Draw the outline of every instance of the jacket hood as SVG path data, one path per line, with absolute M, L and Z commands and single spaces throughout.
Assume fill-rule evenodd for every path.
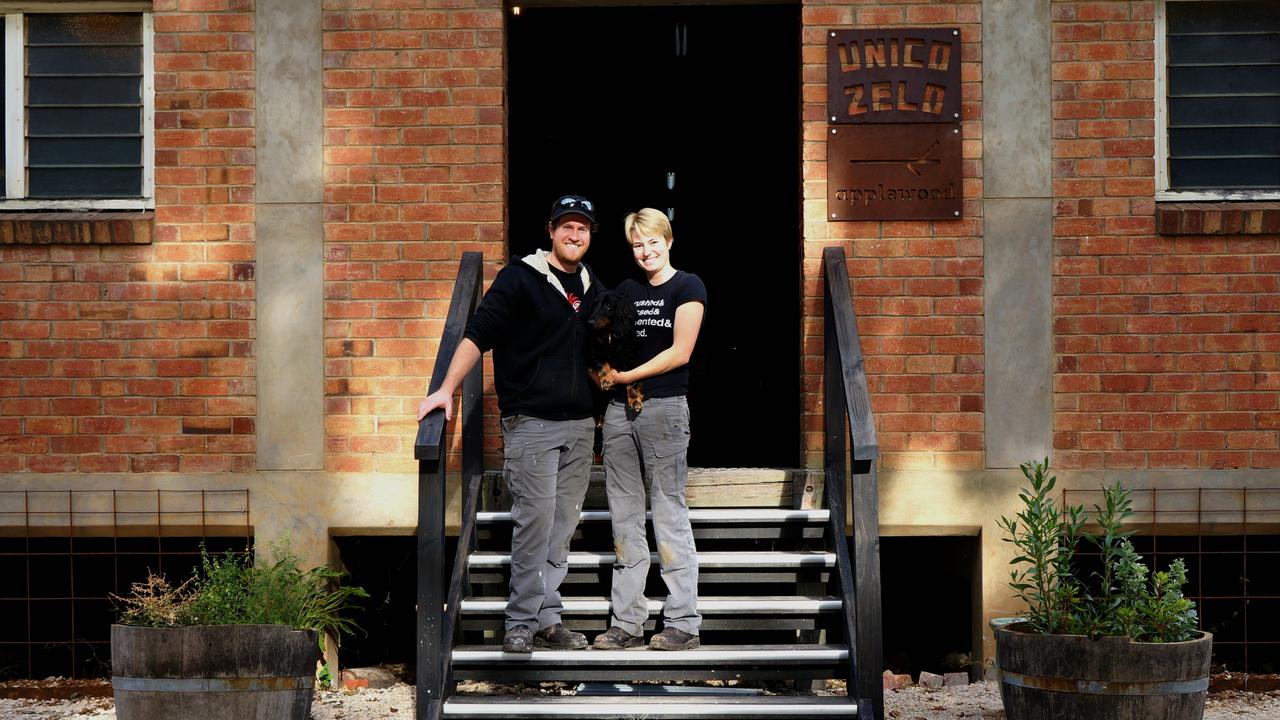
M 541 249 L 522 258 L 521 262 L 530 267 L 545 277 L 548 282 L 563 296 L 567 298 L 567 294 L 559 280 L 551 270 L 548 258 L 550 251 Z M 591 275 L 585 263 L 579 262 L 578 273 L 582 281 L 584 294 L 591 288 Z

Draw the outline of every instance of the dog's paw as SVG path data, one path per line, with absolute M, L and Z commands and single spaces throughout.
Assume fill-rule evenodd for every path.
M 613 385 L 612 376 L 615 371 L 608 362 L 604 362 L 598 369 L 588 369 L 589 378 L 602 390 L 609 390 Z
M 638 415 L 643 408 L 643 401 L 644 401 L 642 389 L 639 384 L 633 383 L 627 387 L 627 407 L 634 415 Z

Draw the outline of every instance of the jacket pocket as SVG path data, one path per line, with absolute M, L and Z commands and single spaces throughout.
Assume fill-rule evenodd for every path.
M 570 398 L 573 378 L 571 377 L 572 363 L 563 359 L 547 358 L 539 358 L 529 383 L 522 395 L 525 402 L 532 405 L 544 407 L 559 407 L 565 405 Z

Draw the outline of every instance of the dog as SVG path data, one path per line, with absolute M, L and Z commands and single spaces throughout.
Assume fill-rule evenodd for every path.
M 632 302 L 616 290 L 610 290 L 601 294 L 596 300 L 588 320 L 590 336 L 588 346 L 590 351 L 589 372 L 593 380 L 599 385 L 601 375 L 613 370 L 630 370 L 638 365 L 639 348 L 634 331 L 636 313 Z M 642 382 L 628 384 L 626 394 L 627 419 L 632 420 L 642 411 L 644 400 Z

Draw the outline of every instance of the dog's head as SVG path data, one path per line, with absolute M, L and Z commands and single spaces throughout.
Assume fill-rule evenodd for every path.
M 615 289 L 601 294 L 596 300 L 588 322 L 595 337 L 607 341 L 615 341 L 624 337 L 630 332 L 634 322 L 635 314 L 632 302 Z

